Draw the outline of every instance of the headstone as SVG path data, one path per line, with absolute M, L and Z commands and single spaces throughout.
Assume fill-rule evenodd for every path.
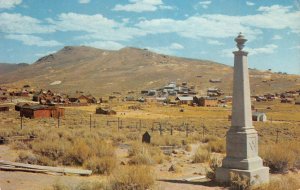
M 248 52 L 243 51 L 244 43 L 247 41 L 241 33 L 234 39 L 237 43 L 238 51 L 234 51 L 234 64 L 233 97 L 232 115 L 231 126 L 226 136 L 226 156 L 222 162 L 222 166 L 216 170 L 216 180 L 219 182 L 230 182 L 230 173 L 234 173 L 243 176 L 247 176 L 249 179 L 251 184 L 256 184 L 267 183 L 269 180 L 269 168 L 263 166 L 263 161 L 258 155 L 258 135 L 252 124 L 252 119 L 250 95 L 250 90 L 248 69 L 247 56 Z
M 147 131 L 143 134 L 142 139 L 142 143 L 150 143 L 151 141 L 151 136 L 150 135 Z

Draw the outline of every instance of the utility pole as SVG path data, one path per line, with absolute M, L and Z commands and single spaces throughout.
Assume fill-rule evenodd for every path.
M 21 114 L 20 121 L 21 121 L 20 126 L 22 131 L 23 125 L 23 114 Z
M 202 133 L 202 137 L 204 140 L 205 132 L 205 127 L 203 123 L 202 125 L 202 129 L 203 129 Z
M 276 133 L 276 143 L 277 145 L 279 138 L 279 134 L 280 132 L 277 128 Z
M 189 124 L 187 122 L 186 127 L 186 137 L 188 137 L 189 131 Z
M 58 129 L 60 125 L 60 112 L 58 112 Z
M 91 132 L 92 119 L 92 115 L 90 114 L 89 120 L 89 124 L 90 130 Z
M 160 122 L 159 125 L 160 136 L 162 136 L 162 126 Z

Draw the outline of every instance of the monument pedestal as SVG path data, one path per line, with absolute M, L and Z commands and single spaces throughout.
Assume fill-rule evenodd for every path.
M 245 176 L 249 178 L 251 184 L 259 184 L 268 183 L 269 181 L 269 168 L 267 167 L 262 167 L 255 169 L 250 170 L 246 170 L 232 169 L 226 168 L 220 167 L 222 168 L 217 168 L 216 175 L 216 180 L 221 183 L 225 183 L 230 181 L 230 173 L 238 174 L 240 176 Z

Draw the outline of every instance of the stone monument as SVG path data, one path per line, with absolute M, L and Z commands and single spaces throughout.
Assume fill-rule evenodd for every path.
M 247 176 L 252 184 L 268 183 L 269 179 L 269 168 L 263 166 L 263 161 L 258 155 L 258 135 L 252 124 L 251 102 L 250 97 L 250 90 L 248 68 L 247 58 L 248 52 L 243 51 L 244 45 L 247 40 L 241 33 L 235 38 L 237 44 L 238 50 L 233 52 L 234 56 L 234 69 L 233 92 L 232 118 L 231 126 L 226 135 L 226 156 L 222 162 L 222 166 L 216 170 L 216 180 L 219 182 L 230 182 L 230 172 L 243 176 Z

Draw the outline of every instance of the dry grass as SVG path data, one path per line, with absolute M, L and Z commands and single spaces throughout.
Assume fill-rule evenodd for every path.
M 192 163 L 193 162 L 194 163 L 202 163 L 206 162 L 210 159 L 211 153 L 209 150 L 201 146 L 199 146 L 196 151 L 193 157 Z
M 299 175 L 288 174 L 288 175 L 277 176 L 272 179 L 271 179 L 270 183 L 263 185 L 253 187 L 251 190 L 296 190 L 300 188 L 300 182 Z
M 266 165 L 271 168 L 271 172 L 275 172 L 284 173 L 288 172 L 289 169 L 298 168 L 299 170 L 300 166 L 300 142 L 290 141 L 288 142 L 281 142 L 280 144 L 262 145 L 260 148 L 260 154 L 264 161 L 265 165 Z
M 129 164 L 141 165 L 145 165 L 158 164 L 162 163 L 164 159 L 164 156 L 161 150 L 157 147 L 150 145 L 145 144 L 141 144 L 137 142 L 133 142 L 129 151 L 129 155 L 130 159 Z
M 139 165 L 141 166 L 124 166 L 119 168 L 116 173 L 113 174 L 111 179 L 110 184 L 112 190 L 143 190 L 148 189 L 153 186 L 155 181 L 154 176 L 154 172 L 149 166 L 145 166 Z

